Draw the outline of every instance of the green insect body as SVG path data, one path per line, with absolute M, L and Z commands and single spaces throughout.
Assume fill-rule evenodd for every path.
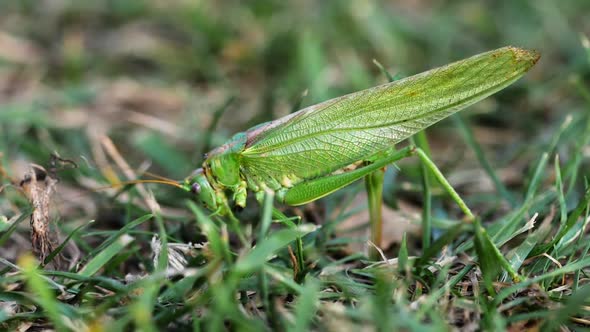
M 225 144 L 207 154 L 203 165 L 183 182 L 183 187 L 196 194 L 201 202 L 209 209 L 223 215 L 229 213 L 231 203 L 244 208 L 248 189 L 253 191 L 260 201 L 266 191 L 273 191 L 280 202 L 291 205 L 303 204 L 325 196 L 399 159 L 412 154 L 412 147 L 397 151 L 393 148 L 395 144 L 460 110 L 481 100 L 513 83 L 526 73 L 539 59 L 538 53 L 514 47 L 504 47 L 397 81 L 329 100 L 273 121 L 262 124 L 236 135 Z

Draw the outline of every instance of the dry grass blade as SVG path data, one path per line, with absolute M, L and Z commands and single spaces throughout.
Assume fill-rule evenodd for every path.
M 112 140 L 106 136 L 103 136 L 100 140 L 102 147 L 113 160 L 121 170 L 127 178 L 128 180 L 132 180 L 137 179 L 137 176 L 133 170 L 125 160 L 119 152 Z M 153 213 L 158 213 L 162 210 L 159 205 L 155 199 L 152 193 L 147 190 L 143 185 L 138 183 L 137 186 L 138 191 L 144 200 L 146 204 Z

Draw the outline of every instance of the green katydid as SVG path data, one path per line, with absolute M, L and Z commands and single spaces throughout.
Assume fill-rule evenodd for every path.
M 336 98 L 306 108 L 279 119 L 259 125 L 235 135 L 226 143 L 207 154 L 202 166 L 180 184 L 186 190 L 195 194 L 204 206 L 220 215 L 231 215 L 231 204 L 244 208 L 248 189 L 253 192 L 258 200 L 262 200 L 266 192 L 273 192 L 279 202 L 289 205 L 301 205 L 323 197 L 375 172 L 400 159 L 415 154 L 424 162 L 470 219 L 473 215 L 436 167 L 420 149 L 410 146 L 398 151 L 394 149 L 394 145 L 448 116 L 469 106 L 506 87 L 524 75 L 539 59 L 538 52 L 512 47 L 504 47 L 400 80 Z M 366 187 L 379 193 L 382 180 L 377 178 L 377 183 Z M 372 225 L 380 228 L 380 216 L 371 216 Z

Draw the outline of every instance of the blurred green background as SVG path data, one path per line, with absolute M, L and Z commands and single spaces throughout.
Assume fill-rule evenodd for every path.
M 479 139 L 488 151 L 495 166 L 503 167 L 512 162 L 529 147 L 543 141 L 567 114 L 586 109 L 575 85 L 588 78 L 588 56 L 581 44 L 590 31 L 590 1 L 203 1 L 169 0 L 84 1 L 48 0 L 44 1 L 1 1 L 0 6 L 0 147 L 2 162 L 17 177 L 24 161 L 45 164 L 51 151 L 75 160 L 89 173 L 103 171 L 108 159 L 99 151 L 101 136 L 109 136 L 134 168 L 149 160 L 152 171 L 179 180 L 199 165 L 203 152 L 222 143 L 234 133 L 256 124 L 283 116 L 300 107 L 385 82 L 385 78 L 372 60 L 377 60 L 392 73 L 405 76 L 491 49 L 512 45 L 539 50 L 542 60 L 520 83 L 464 112 Z M 461 157 L 462 144 L 450 121 L 444 121 L 427 135 L 441 137 L 432 141 L 435 159 L 457 164 Z M 532 154 L 520 164 L 522 168 L 536 156 Z M 211 136 L 206 133 L 218 119 Z

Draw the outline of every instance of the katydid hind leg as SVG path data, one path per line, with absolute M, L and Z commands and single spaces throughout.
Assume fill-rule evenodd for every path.
M 413 147 L 406 147 L 404 149 L 385 154 L 383 157 L 366 166 L 348 172 L 326 176 L 300 183 L 289 189 L 282 195 L 282 202 L 289 205 L 301 205 L 310 202 L 328 195 L 382 168 L 391 163 L 409 156 L 413 153 Z
M 415 153 L 417 154 L 421 161 L 430 170 L 437 180 L 447 192 L 456 203 L 466 216 L 468 222 L 473 221 L 475 217 L 467 205 L 444 176 L 435 164 L 428 156 L 424 151 L 419 148 L 415 148 Z

